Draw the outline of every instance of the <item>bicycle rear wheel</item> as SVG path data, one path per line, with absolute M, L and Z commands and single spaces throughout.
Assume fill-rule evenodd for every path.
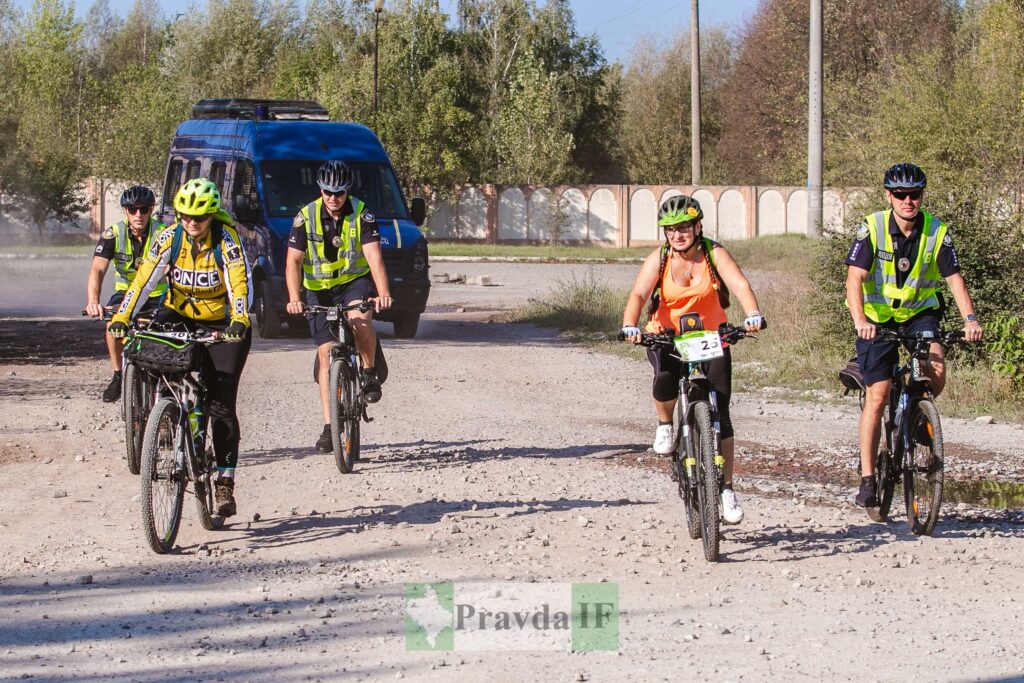
M 924 399 L 918 402 L 911 413 L 909 422 L 910 446 L 905 462 L 904 490 L 908 521 L 914 535 L 931 535 L 937 522 L 940 511 L 944 478 L 943 448 L 941 427 L 938 412 L 932 400 Z
M 683 412 L 682 401 L 678 401 L 676 409 L 676 423 L 677 437 L 675 459 L 675 465 L 679 468 L 678 477 L 679 494 L 683 500 L 686 513 L 687 531 L 691 539 L 697 539 L 701 537 L 700 509 L 697 494 L 692 488 L 692 482 L 687 473 L 687 439 L 691 445 L 691 453 L 697 453 L 698 449 L 693 439 L 694 431 L 689 429 L 689 434 L 684 440 L 682 433 L 686 424 Z
M 353 368 L 340 360 L 335 360 L 331 365 L 329 376 L 329 393 L 332 441 L 336 464 L 340 473 L 347 474 L 353 471 L 354 461 L 358 458 L 359 444 L 359 415 L 352 415 L 356 407 L 356 374 Z
M 892 437 L 886 425 L 886 421 L 883 416 L 881 428 L 885 441 L 884 447 L 879 448 L 875 458 L 875 466 L 874 475 L 876 483 L 876 492 L 879 502 L 879 507 L 866 507 L 867 515 L 875 522 L 886 522 L 891 509 L 897 475 L 897 469 L 893 464 Z
M 140 474 L 142 444 L 145 430 L 147 401 L 146 385 L 144 373 L 131 363 L 125 365 L 122 387 L 122 405 L 125 430 L 125 438 L 129 473 L 136 475 Z
M 197 455 L 197 476 L 193 483 L 197 514 L 200 522 L 204 529 L 212 531 L 222 528 L 225 519 L 214 514 L 215 507 L 214 494 L 214 482 L 216 474 L 215 461 L 212 451 L 206 450 L 203 454 Z
M 180 525 L 186 476 L 184 463 L 185 451 L 184 436 L 189 433 L 181 427 L 178 403 L 171 397 L 163 397 L 155 405 L 149 417 L 144 437 L 141 461 L 141 489 L 143 528 L 146 540 L 153 551 L 161 554 L 171 551 Z
M 698 496 L 700 515 L 701 534 L 706 561 L 713 562 L 719 559 L 720 528 L 719 504 L 721 495 L 718 471 L 714 461 L 716 453 L 715 441 L 708 402 L 698 401 L 692 405 L 693 412 L 692 437 L 697 448 Z

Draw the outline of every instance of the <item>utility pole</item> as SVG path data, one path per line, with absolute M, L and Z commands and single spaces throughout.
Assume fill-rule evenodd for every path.
M 373 97 L 372 104 L 374 119 L 374 125 L 376 128 L 376 121 L 378 94 L 378 59 L 379 45 L 378 38 L 379 18 L 384 6 L 384 0 L 375 0 L 374 7 L 375 16 L 374 29 L 374 62 L 373 85 Z
M 808 143 L 808 164 L 807 181 L 808 199 L 807 230 L 808 236 L 815 237 L 821 234 L 823 219 L 823 172 L 823 138 L 822 134 L 823 116 L 823 106 L 822 83 L 823 79 L 822 58 L 823 45 L 822 40 L 822 0 L 810 0 L 809 78 Z
M 700 60 L 698 0 L 691 0 L 691 96 L 691 184 L 695 186 L 701 184 L 702 166 L 701 131 Z

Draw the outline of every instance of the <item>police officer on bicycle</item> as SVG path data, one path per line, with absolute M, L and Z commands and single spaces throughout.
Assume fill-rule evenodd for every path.
M 103 315 L 104 307 L 99 303 L 103 281 L 112 260 L 115 266 L 115 292 L 105 306 L 112 308 L 118 307 L 135 278 L 141 260 L 149 250 L 158 233 L 166 228 L 152 216 L 156 196 L 147 186 L 135 185 L 124 190 L 120 198 L 120 204 L 124 211 L 124 219 L 104 230 L 96 245 L 86 289 L 87 300 L 86 311 L 88 315 L 99 318 Z M 117 401 L 121 394 L 121 381 L 122 345 L 108 333 L 106 341 L 113 372 L 113 377 L 103 392 L 102 400 L 109 403 Z M 139 310 L 140 316 L 152 313 L 156 308 L 166 288 L 166 283 L 162 281 L 153 289 L 145 304 Z
M 294 315 L 304 313 L 306 305 L 327 306 L 345 306 L 357 301 L 375 298 L 375 311 L 389 309 L 392 304 L 387 275 L 380 248 L 380 233 L 374 217 L 361 200 L 348 194 L 354 179 L 352 169 L 341 160 L 329 160 L 319 168 L 317 178 L 321 195 L 301 210 L 295 217 L 286 258 L 287 312 Z M 335 341 L 325 313 L 309 315 L 310 330 L 318 353 L 318 381 L 325 425 L 316 443 L 316 449 L 326 452 L 332 449 L 328 395 L 329 381 L 330 349 Z M 372 312 L 353 311 L 347 312 L 364 368 L 360 379 L 366 402 L 373 403 L 380 400 L 382 392 L 375 365 L 377 338 L 372 325 Z M 306 289 L 306 302 L 302 300 L 301 288 Z
M 859 438 L 862 480 L 855 500 L 858 506 L 878 506 L 874 470 L 874 460 L 879 444 L 881 417 L 890 391 L 892 373 L 899 360 L 898 344 L 891 339 L 877 337 L 878 326 L 910 335 L 929 331 L 938 338 L 943 305 L 939 292 L 942 280 L 946 282 L 965 323 L 963 327 L 966 341 L 981 341 L 983 332 L 966 286 L 948 228 L 939 218 L 921 210 L 927 180 L 923 170 L 911 163 L 898 163 L 885 172 L 884 185 L 888 208 L 865 217 L 847 257 L 846 298 L 857 333 L 857 362 L 867 389 L 859 426 Z M 936 397 L 942 392 L 945 382 L 944 350 L 941 343 L 931 343 L 929 360 L 923 367 Z

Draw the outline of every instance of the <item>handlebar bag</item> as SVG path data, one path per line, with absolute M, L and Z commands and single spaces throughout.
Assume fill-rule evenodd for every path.
M 188 372 L 196 368 L 198 363 L 198 356 L 195 343 L 187 341 L 182 341 L 142 334 L 137 334 L 126 346 L 124 351 L 130 362 L 146 370 L 157 373 L 183 373 Z

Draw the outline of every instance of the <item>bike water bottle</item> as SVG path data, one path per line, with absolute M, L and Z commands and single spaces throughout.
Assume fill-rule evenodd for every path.
M 192 401 L 188 401 L 188 414 L 193 440 L 198 442 L 200 431 L 200 427 L 199 429 L 201 414 Z

